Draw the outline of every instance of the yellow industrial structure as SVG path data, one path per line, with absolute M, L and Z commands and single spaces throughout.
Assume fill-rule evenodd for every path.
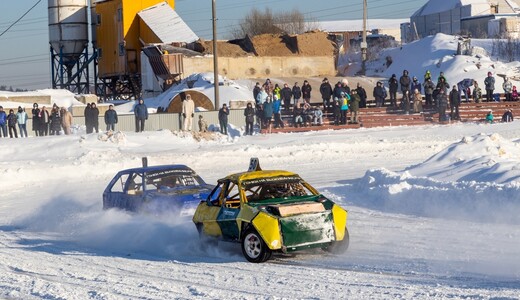
M 97 54 L 96 66 L 97 77 L 102 84 L 102 90 L 97 94 L 104 94 L 103 98 L 108 99 L 127 98 L 137 98 L 141 96 L 142 84 L 142 65 L 151 66 L 156 77 L 167 81 L 183 72 L 172 70 L 167 63 L 171 58 L 164 60 L 162 53 L 150 48 L 157 44 L 164 44 L 179 47 L 199 39 L 174 10 L 175 0 L 91 0 L 93 11 L 92 15 L 93 33 L 93 45 Z M 175 66 L 183 65 L 177 61 Z
M 97 3 L 95 9 L 97 16 L 97 23 L 96 30 L 97 36 L 96 45 L 98 52 L 98 77 L 103 78 L 138 73 L 140 62 L 139 54 L 144 43 L 157 43 L 161 42 L 148 27 L 139 18 L 138 13 L 143 10 L 152 6 L 165 2 L 173 9 L 174 7 L 174 0 L 111 0 Z

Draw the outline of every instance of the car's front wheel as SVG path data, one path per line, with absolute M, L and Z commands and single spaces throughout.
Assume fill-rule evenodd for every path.
M 345 235 L 342 241 L 335 241 L 330 244 L 330 245 L 323 249 L 324 250 L 333 254 L 337 255 L 342 254 L 346 252 L 349 246 L 349 233 L 346 227 L 345 230 Z
M 241 242 L 242 250 L 244 256 L 249 262 L 258 263 L 265 262 L 270 258 L 272 253 L 256 230 L 253 228 L 248 228 L 244 234 Z

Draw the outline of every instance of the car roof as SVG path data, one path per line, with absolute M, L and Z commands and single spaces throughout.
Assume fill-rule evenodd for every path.
M 226 180 L 230 180 L 233 182 L 240 182 L 255 179 L 261 179 L 274 177 L 285 176 L 295 176 L 299 177 L 299 175 L 295 173 L 282 170 L 263 170 L 259 171 L 254 171 L 244 172 L 232 174 L 224 178 Z
M 193 170 L 185 165 L 179 165 L 176 164 L 172 165 L 162 165 L 143 167 L 134 168 L 126 169 L 119 172 L 137 172 L 135 173 L 152 172 L 168 170 L 187 170 L 191 171 L 195 173 Z

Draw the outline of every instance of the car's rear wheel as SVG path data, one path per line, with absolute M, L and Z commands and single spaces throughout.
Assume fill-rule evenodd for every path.
M 345 235 L 342 241 L 335 241 L 333 242 L 325 248 L 322 249 L 326 251 L 337 255 L 342 254 L 346 252 L 349 246 L 349 233 L 347 228 L 345 228 Z
M 248 228 L 244 234 L 241 243 L 243 256 L 250 262 L 257 263 L 265 262 L 270 258 L 272 253 L 256 230 L 253 228 Z

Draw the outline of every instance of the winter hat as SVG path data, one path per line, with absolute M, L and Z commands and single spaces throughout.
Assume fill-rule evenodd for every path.
M 492 75 L 492 72 L 488 72 L 487 74 L 488 76 Z
M 348 86 L 349 82 L 348 79 L 344 78 L 345 79 L 342 79 L 341 83 L 346 86 Z

